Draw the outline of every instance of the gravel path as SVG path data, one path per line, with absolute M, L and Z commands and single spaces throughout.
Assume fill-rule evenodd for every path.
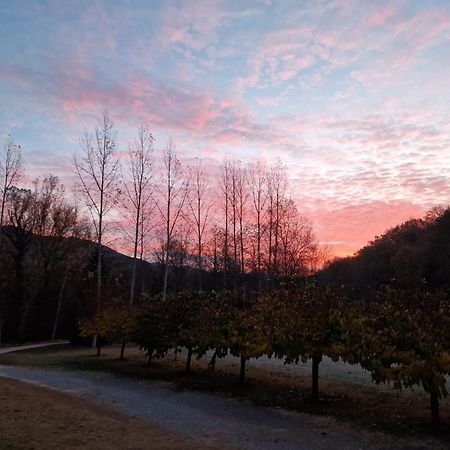
M 260 407 L 223 396 L 180 390 L 169 383 L 154 381 L 141 381 L 117 377 L 109 374 L 62 370 L 49 370 L 19 367 L 0 366 L 0 376 L 8 377 L 87 397 L 95 401 L 111 404 L 127 414 L 159 423 L 163 427 L 187 434 L 192 437 L 200 436 L 227 443 L 233 447 L 245 449 L 373 449 L 415 449 L 438 448 L 437 443 L 397 440 L 381 433 L 371 432 L 337 422 L 331 418 Z
M 4 354 L 13 352 L 33 349 L 42 348 L 58 345 L 65 345 L 71 343 L 66 340 L 56 340 L 54 341 L 49 341 L 31 344 L 20 345 L 14 346 L 10 346 L 0 347 L 0 354 Z

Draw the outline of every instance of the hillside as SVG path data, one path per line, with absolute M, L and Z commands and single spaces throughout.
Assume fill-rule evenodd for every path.
M 47 339 L 51 337 L 59 303 L 61 307 L 57 325 L 57 336 L 66 337 L 76 336 L 79 319 L 95 309 L 96 263 L 97 244 L 85 239 L 47 237 L 34 235 L 23 230 L 9 226 L 0 228 L 0 336 L 4 342 L 27 339 Z M 105 288 L 104 301 L 120 297 L 127 298 L 129 290 L 129 281 L 133 259 L 108 247 L 103 246 L 103 281 Z M 154 289 L 159 283 L 159 266 L 145 261 L 138 261 L 138 291 Z
M 370 298 L 383 286 L 391 286 L 404 289 L 409 289 L 425 287 L 429 289 L 450 287 L 450 208 L 435 208 L 424 217 L 420 219 L 412 219 L 400 225 L 388 230 L 382 235 L 377 237 L 353 256 L 336 260 L 323 269 L 318 275 L 320 282 L 325 285 L 330 285 L 342 289 L 350 296 Z

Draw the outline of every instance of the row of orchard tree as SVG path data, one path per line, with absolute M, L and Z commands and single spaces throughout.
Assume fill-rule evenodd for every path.
M 73 159 L 75 185 L 66 190 L 56 175 L 46 174 L 34 180 L 26 173 L 21 149 L 11 138 L 6 141 L 0 159 L 1 214 L 0 219 L 0 326 L 0 341 L 3 324 L 8 339 L 22 340 L 39 336 L 27 324 L 51 325 L 53 338 L 61 315 L 74 314 L 64 308 L 66 296 L 79 297 L 88 277 L 96 286 L 83 294 L 89 306 L 77 304 L 77 313 L 99 312 L 110 295 L 125 297 L 130 304 L 143 292 L 173 292 L 186 287 L 179 279 L 190 273 L 189 288 L 206 290 L 239 289 L 250 282 L 260 289 L 272 286 L 278 277 L 312 273 L 318 261 L 318 248 L 309 221 L 300 214 L 290 193 L 285 167 L 279 162 L 269 167 L 260 162 L 245 165 L 235 160 L 225 160 L 220 167 L 207 167 L 197 158 L 191 158 L 184 164 L 178 159 L 173 143 L 156 151 L 154 138 L 148 127 L 142 126 L 126 152 L 119 147 L 117 130 L 106 112 L 92 133 L 85 133 Z M 120 290 L 108 277 L 105 259 L 111 245 L 132 256 L 132 262 L 123 270 Z M 157 285 L 139 279 L 140 260 L 152 262 L 161 273 Z M 85 241 L 95 241 L 95 247 Z M 111 293 L 111 285 L 117 290 Z
M 120 304 L 111 305 L 94 318 L 83 322 L 81 328 L 86 336 L 97 334 L 110 342 L 122 342 L 122 357 L 126 340 L 134 341 L 146 352 L 151 363 L 152 358 L 165 356 L 171 349 L 187 348 L 186 370 L 189 370 L 192 357 L 200 358 L 209 351 L 212 358 L 209 367 L 213 369 L 216 359 L 230 354 L 240 358 L 240 380 L 244 381 L 247 360 L 265 355 L 282 359 L 287 363 L 312 360 L 312 398 L 317 401 L 319 394 L 319 366 L 324 357 L 360 365 L 371 373 L 374 382 L 389 382 L 398 389 L 421 385 L 430 396 L 432 423 L 439 424 L 439 398 L 447 395 L 445 379 L 450 373 L 450 296 L 444 291 L 433 292 L 384 290 L 372 301 L 350 300 L 328 289 L 305 283 L 301 286 L 285 287 L 259 293 L 245 294 L 228 291 L 207 293 L 194 292 L 144 298 L 139 307 Z

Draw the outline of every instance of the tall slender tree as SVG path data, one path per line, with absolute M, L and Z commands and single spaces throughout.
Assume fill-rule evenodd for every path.
M 80 152 L 74 158 L 74 167 L 79 179 L 81 189 L 95 229 L 97 241 L 97 274 L 96 307 L 97 312 L 101 312 L 102 298 L 102 248 L 106 225 L 105 219 L 117 202 L 119 171 L 119 162 L 116 156 L 116 134 L 113 123 L 105 110 L 100 123 L 93 136 L 87 132 L 81 142 Z M 99 355 L 100 348 L 97 344 L 97 337 L 93 338 L 93 347 L 97 345 Z
M 245 168 L 240 165 L 237 168 L 236 179 L 237 201 L 237 212 L 239 228 L 239 268 L 242 275 L 245 271 L 245 259 L 246 223 L 246 208 L 248 197 L 247 172 Z
M 1 193 L 0 226 L 4 225 L 5 210 L 8 193 L 14 185 L 15 185 L 22 175 L 23 165 L 23 161 L 21 147 L 15 143 L 11 136 L 8 137 L 4 145 L 4 149 L 0 159 L 0 185 Z
M 248 169 L 252 203 L 255 215 L 256 227 L 256 268 L 259 273 L 262 268 L 262 249 L 261 249 L 263 225 L 263 217 L 267 200 L 267 171 L 262 162 L 258 160 L 255 164 L 251 164 Z
M 267 264 L 268 270 L 273 276 L 277 276 L 279 268 L 279 253 L 280 247 L 279 243 L 280 239 L 280 224 L 282 212 L 282 207 L 286 196 L 287 186 L 287 180 L 285 168 L 279 160 L 276 165 L 271 168 L 268 174 L 268 227 L 269 231 L 268 242 L 268 262 Z
M 197 265 L 199 280 L 199 289 L 202 290 L 203 255 L 205 243 L 205 234 L 208 226 L 211 220 L 210 214 L 212 206 L 212 199 L 209 194 L 209 187 L 202 168 L 201 160 L 197 159 L 195 166 L 191 170 L 190 176 L 191 186 L 189 202 L 189 208 L 190 212 L 189 219 L 192 223 L 196 241 Z
M 136 278 L 138 258 L 142 259 L 143 255 L 143 248 L 145 237 L 145 232 L 148 227 L 146 224 L 153 209 L 153 147 L 154 139 L 148 127 L 143 125 L 139 128 L 137 140 L 130 146 L 129 150 L 127 174 L 124 181 L 125 200 L 125 207 L 129 215 L 132 228 L 132 232 L 130 236 L 133 247 L 133 263 L 130 287 L 130 293 L 129 302 L 131 306 L 134 302 L 136 287 Z
M 159 198 L 157 203 L 157 207 L 163 220 L 163 234 L 164 238 L 163 247 L 163 266 L 164 270 L 163 279 L 163 298 L 165 299 L 167 294 L 171 246 L 177 226 L 179 224 L 188 194 L 188 182 L 184 179 L 184 175 L 181 163 L 177 157 L 175 151 L 175 147 L 173 143 L 169 143 L 164 150 L 161 182 L 159 188 Z
M 231 186 L 231 172 L 232 166 L 230 161 L 225 160 L 221 168 L 221 174 L 219 183 L 223 201 L 222 205 L 224 217 L 223 218 L 223 249 L 222 253 L 223 269 L 223 275 L 224 277 L 223 282 L 225 289 L 227 286 L 227 280 L 229 268 L 229 232 L 230 210 Z

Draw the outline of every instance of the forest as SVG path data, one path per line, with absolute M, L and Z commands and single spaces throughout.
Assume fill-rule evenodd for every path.
M 422 218 L 415 218 L 386 231 L 357 252 L 355 256 L 332 261 L 321 271 L 319 278 L 323 284 L 330 285 L 344 290 L 347 296 L 371 298 L 384 286 L 390 286 L 400 289 L 437 289 L 450 287 L 450 209 L 442 207 L 434 207 Z
M 99 356 L 104 343 L 120 343 L 123 358 L 128 341 L 136 343 L 146 352 L 149 362 L 177 347 L 188 349 L 187 372 L 192 358 L 214 352 L 208 368 L 213 372 L 215 361 L 229 353 L 240 358 L 240 379 L 244 383 L 247 360 L 265 355 L 278 358 L 288 363 L 312 360 L 312 399 L 319 398 L 319 367 L 324 357 L 360 365 L 371 373 L 374 382 L 392 382 L 397 389 L 420 385 L 430 394 L 432 423 L 439 423 L 439 399 L 447 395 L 445 377 L 450 374 L 450 299 L 448 294 L 450 271 L 450 209 L 434 208 L 422 219 L 412 219 L 386 232 L 350 257 L 327 262 L 327 252 L 317 243 L 310 220 L 303 216 L 291 194 L 287 169 L 280 161 L 270 167 L 261 161 L 245 165 L 237 160 L 224 160 L 215 174 L 198 159 L 188 166 L 178 159 L 173 142 L 158 150 L 149 126 L 141 126 L 127 152 L 119 151 L 116 128 L 106 112 L 92 133 L 85 134 L 73 159 L 74 186 L 65 187 L 55 175 L 45 174 L 31 181 L 27 175 L 25 153 L 11 137 L 5 142 L 0 161 L 1 202 L 0 233 L 0 342 L 23 342 L 27 340 L 69 338 L 74 342 L 92 342 Z

